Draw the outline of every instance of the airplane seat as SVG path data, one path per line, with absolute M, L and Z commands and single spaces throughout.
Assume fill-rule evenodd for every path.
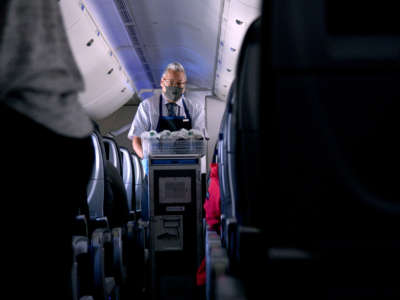
M 218 175 L 220 186 L 220 192 L 221 214 L 221 236 L 223 245 L 225 246 L 225 227 L 226 217 L 225 213 L 226 209 L 225 208 L 228 204 L 230 199 L 229 190 L 227 186 L 228 179 L 226 176 L 227 172 L 225 172 L 226 166 L 225 161 L 226 163 L 225 155 L 226 153 L 225 128 L 227 125 L 228 109 L 228 105 L 227 105 L 221 120 L 217 146 L 217 156 L 216 156 L 218 167 Z
M 225 189 L 229 191 L 228 196 L 225 202 L 225 207 L 223 213 L 227 217 L 223 225 L 224 231 L 224 237 L 228 254 L 231 259 L 231 265 L 233 269 L 236 262 L 236 231 L 237 227 L 236 208 L 237 191 L 235 162 L 236 134 L 236 120 L 233 114 L 233 106 L 235 102 L 235 96 L 236 80 L 234 80 L 231 85 L 227 100 L 227 120 L 224 129 L 225 142 L 226 146 L 224 148 L 224 173 L 226 185 Z
M 125 147 L 120 147 L 120 152 L 121 152 L 124 182 L 127 193 L 128 199 L 129 221 L 127 225 L 127 248 L 130 255 L 126 255 L 127 269 L 127 282 L 126 286 L 129 286 L 131 293 L 140 294 L 141 286 L 141 280 L 140 275 L 143 274 L 143 268 L 141 267 L 144 263 L 144 256 L 143 251 L 144 245 L 144 241 L 140 241 L 143 236 L 140 219 L 140 212 L 139 205 L 137 208 L 137 203 L 140 202 L 141 193 L 142 175 L 141 163 L 135 155 L 130 153 Z M 139 201 L 137 201 L 136 197 L 139 197 Z M 127 250 L 123 253 L 126 254 Z
M 110 198 L 109 168 L 111 164 L 107 162 L 105 152 L 104 144 L 99 130 L 95 129 L 91 136 L 95 154 L 94 166 L 92 170 L 92 175 L 87 187 L 88 202 L 90 218 L 88 221 L 88 231 L 90 247 L 90 265 L 92 269 L 91 273 L 93 277 L 90 281 L 90 285 L 91 291 L 95 298 L 102 298 L 106 299 L 119 297 L 119 287 L 117 283 L 118 272 L 115 271 L 116 260 L 119 256 L 114 254 L 120 253 L 120 246 L 117 242 L 118 238 L 113 239 L 113 235 L 118 237 L 118 232 L 114 233 L 110 226 L 109 220 L 105 212 L 107 212 L 107 204 Z
M 104 203 L 105 179 L 106 165 L 104 144 L 100 141 L 102 141 L 100 134 L 98 132 L 94 131 L 91 136 L 93 144 L 95 156 L 94 165 L 92 170 L 92 174 L 87 188 L 88 203 L 89 209 L 90 221 L 96 218 L 104 217 L 104 209 L 103 211 Z M 89 222 L 89 231 L 92 232 L 93 231 L 91 222 Z
M 359 11 L 359 6 L 339 4 L 332 0 L 326 0 L 312 6 L 306 1 L 273 1 L 273 13 L 264 6 L 264 12 L 272 22 L 264 25 L 262 59 L 266 78 L 261 79 L 276 89 L 262 88 L 260 99 L 267 97 L 273 101 L 259 101 L 260 112 L 270 108 L 275 133 L 279 127 L 279 155 L 280 181 L 286 184 L 280 185 L 279 193 L 284 200 L 274 210 L 282 209 L 282 205 L 291 204 L 292 209 L 286 211 L 285 218 L 304 224 L 303 229 L 315 230 L 313 225 L 291 217 L 305 213 L 327 226 L 328 234 L 333 238 L 339 232 L 346 236 L 354 235 L 369 240 L 388 233 L 391 239 L 390 226 L 400 211 L 400 205 L 397 200 L 400 193 L 393 185 L 400 162 L 397 155 L 399 147 L 392 139 L 398 127 L 395 113 L 399 107 L 396 100 L 400 93 L 395 84 L 400 71 L 400 30 L 391 26 L 392 19 L 391 4 L 379 7 L 364 3 L 359 24 L 352 24 L 348 15 Z M 341 224 L 335 224 L 338 216 L 342 216 Z M 272 128 L 264 122 L 262 129 Z M 262 227 L 268 228 L 269 222 Z M 357 214 L 357 223 L 353 218 Z M 365 49 L 372 44 L 373 48 Z M 284 188 L 290 185 L 294 188 Z
M 119 285 L 125 285 L 127 278 L 128 254 L 130 254 L 130 244 L 128 237 L 133 234 L 133 230 L 128 230 L 134 228 L 134 222 L 130 220 L 130 217 L 126 190 L 119 172 L 110 161 L 106 161 L 107 172 L 105 176 L 105 184 L 106 188 L 105 192 L 104 213 L 107 218 L 112 233 L 113 245 L 112 244 L 113 262 L 112 267 L 116 280 Z
M 104 214 L 107 218 L 109 222 L 110 228 L 120 227 L 124 227 L 129 220 L 129 209 L 127 195 L 126 191 L 125 186 L 119 172 L 110 161 L 106 161 L 105 187 Z
M 120 151 L 122 160 L 123 182 L 124 180 L 125 189 L 127 193 L 128 203 L 128 208 L 130 212 L 134 215 L 136 214 L 136 193 L 134 192 L 135 184 L 135 171 L 133 162 L 132 157 L 127 148 L 121 146 L 119 147 Z
M 203 226 L 205 229 L 205 264 L 206 278 L 205 287 L 206 299 L 217 299 L 217 291 L 220 287 L 218 283 L 221 277 L 226 276 L 230 277 L 232 261 L 229 254 L 233 250 L 230 246 L 232 241 L 228 233 L 228 227 L 231 228 L 234 215 L 232 209 L 231 182 L 229 176 L 229 167 L 228 162 L 229 148 L 228 143 L 230 140 L 229 135 L 232 109 L 231 111 L 232 87 L 228 96 L 227 105 L 223 116 L 221 122 L 218 140 L 215 146 L 214 154 L 212 160 L 213 163 L 217 163 L 218 167 L 219 191 L 220 198 L 221 220 L 219 228 Z M 211 182 L 209 173 L 207 187 L 209 187 Z M 206 201 L 211 201 L 207 197 Z M 219 232 L 220 227 L 221 231 Z
M 228 160 L 234 176 L 234 180 L 241 183 L 235 191 L 236 196 L 234 206 L 234 212 L 240 225 L 257 227 L 260 219 L 256 213 L 263 214 L 263 212 L 254 211 L 254 206 L 253 202 L 257 202 L 258 196 L 257 191 L 252 188 L 254 184 L 254 179 L 262 175 L 260 164 L 261 158 L 259 148 L 261 142 L 260 135 L 260 125 L 261 119 L 259 113 L 258 101 L 259 93 L 259 81 L 260 73 L 259 68 L 260 58 L 260 32 L 261 20 L 259 17 L 250 25 L 243 41 L 238 60 L 237 66 L 236 79 L 232 87 L 230 134 L 230 143 L 229 145 L 230 155 Z
M 118 227 L 123 227 L 128 222 L 129 206 L 128 198 L 123 175 L 123 160 L 119 145 L 117 143 L 114 139 L 110 137 L 102 136 L 102 141 L 104 145 L 105 155 L 105 192 L 104 213 L 108 218 L 111 228 Z
M 239 232 L 238 248 L 245 281 L 255 297 L 261 291 L 265 294 L 279 292 L 282 297 L 305 295 L 318 298 L 328 295 L 333 299 L 349 296 L 399 296 L 400 292 L 391 274 L 400 266 L 398 255 L 400 242 L 396 232 L 400 212 L 399 195 L 396 182 L 399 165 L 399 147 L 394 138 L 399 127 L 397 121 L 399 90 L 396 85 L 400 74 L 400 34 L 391 2 L 381 6 L 362 3 L 361 7 L 332 0 L 320 1 L 279 0 L 264 2 L 262 21 L 246 34 L 238 64 L 237 100 L 234 106 L 234 114 L 237 118 L 237 137 L 236 158 L 238 197 L 236 204 Z M 264 276 L 257 278 L 244 266 L 255 257 L 250 265 L 257 263 L 265 272 Z M 260 288 L 266 280 L 270 283 L 271 289 Z M 244 251 L 252 247 L 258 252 Z M 359 23 L 352 22 L 356 14 Z
M 145 176 L 143 166 L 140 159 L 136 154 L 132 153 L 131 154 L 131 155 L 134 167 L 135 183 L 135 190 L 136 208 L 136 212 L 140 214 L 141 210 L 141 204 L 143 196 L 144 190 L 143 191 L 144 185 L 144 178 Z
M 102 138 L 103 140 L 105 151 L 106 156 L 107 160 L 111 162 L 113 166 L 117 169 L 121 177 L 123 176 L 122 157 L 122 156 L 119 150 L 119 147 L 116 141 L 112 138 L 107 136 L 103 136 Z
M 71 271 L 71 279 L 72 299 L 74 300 L 93 299 L 91 285 L 91 281 L 94 277 L 92 271 L 90 255 L 90 243 L 88 237 L 83 235 L 74 235 L 72 238 L 73 260 Z
M 238 59 L 235 80 L 232 84 L 230 90 L 229 108 L 231 112 L 229 116 L 229 123 L 227 127 L 227 156 L 226 161 L 228 173 L 226 177 L 230 180 L 229 185 L 231 192 L 231 220 L 228 224 L 226 232 L 229 241 L 228 252 L 231 264 L 231 271 L 233 275 L 243 277 L 245 283 L 248 290 L 253 291 L 259 282 L 257 282 L 258 277 L 251 276 L 256 266 L 262 268 L 260 257 L 262 257 L 261 237 L 259 228 L 263 218 L 264 212 L 256 210 L 254 205 L 262 195 L 255 188 L 265 187 L 266 183 L 260 179 L 264 174 L 261 163 L 263 158 L 259 149 L 261 145 L 260 128 L 261 119 L 259 115 L 258 98 L 259 93 L 260 35 L 261 20 L 259 17 L 250 25 L 244 38 Z
M 137 259 L 135 266 L 137 272 L 135 272 L 133 279 L 134 283 L 134 287 L 136 291 L 136 294 L 140 295 L 142 291 L 146 284 L 146 267 L 148 255 L 149 243 L 149 233 L 148 222 L 142 220 L 141 215 L 141 206 L 145 191 L 145 174 L 141 160 L 133 151 L 130 155 L 132 159 L 134 167 L 135 190 L 136 210 L 136 219 L 137 221 L 135 229 L 136 235 L 135 233 L 136 238 L 134 255 Z
M 113 241 L 113 273 L 118 284 L 122 287 L 121 292 L 128 293 L 127 286 L 128 272 L 132 272 L 127 268 L 134 266 L 130 261 L 136 258 L 130 256 L 134 245 L 135 235 L 135 213 L 130 211 L 130 204 L 123 176 L 124 174 L 124 167 L 122 154 L 119 146 L 114 139 L 107 137 L 102 137 L 106 152 L 105 187 L 104 214 L 107 218 L 112 231 Z M 124 165 L 129 167 L 130 160 Z M 127 159 L 130 159 L 129 154 Z

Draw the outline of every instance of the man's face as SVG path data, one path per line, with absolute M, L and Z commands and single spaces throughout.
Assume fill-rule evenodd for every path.
M 185 80 L 185 76 L 183 72 L 168 70 L 164 77 L 161 79 L 160 86 L 161 84 L 163 94 L 167 93 L 166 92 L 166 87 L 169 86 L 173 86 L 183 88 L 183 93 L 185 90 L 185 86 L 186 82 Z

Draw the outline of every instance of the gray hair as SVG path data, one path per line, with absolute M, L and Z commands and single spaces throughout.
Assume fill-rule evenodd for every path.
M 169 63 L 165 69 L 162 75 L 162 78 L 166 75 L 168 71 L 183 72 L 185 77 L 185 81 L 187 78 L 186 73 L 184 67 L 178 62 L 171 62 L 173 63 Z

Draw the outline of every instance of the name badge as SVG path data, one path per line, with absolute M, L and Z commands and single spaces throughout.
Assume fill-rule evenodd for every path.
M 183 122 L 189 122 L 189 119 L 183 119 Z

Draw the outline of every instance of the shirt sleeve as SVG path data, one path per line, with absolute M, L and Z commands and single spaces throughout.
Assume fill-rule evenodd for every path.
M 208 137 L 208 135 L 207 130 L 205 124 L 205 113 L 204 108 L 196 103 L 194 103 L 193 107 L 192 124 L 192 128 L 195 129 L 196 129 L 202 132 L 207 139 Z
M 128 138 L 132 140 L 134 136 L 140 137 L 143 132 L 151 130 L 150 129 L 151 125 L 149 113 L 148 108 L 147 109 L 143 101 L 139 105 L 138 109 L 135 116 L 128 134 Z

